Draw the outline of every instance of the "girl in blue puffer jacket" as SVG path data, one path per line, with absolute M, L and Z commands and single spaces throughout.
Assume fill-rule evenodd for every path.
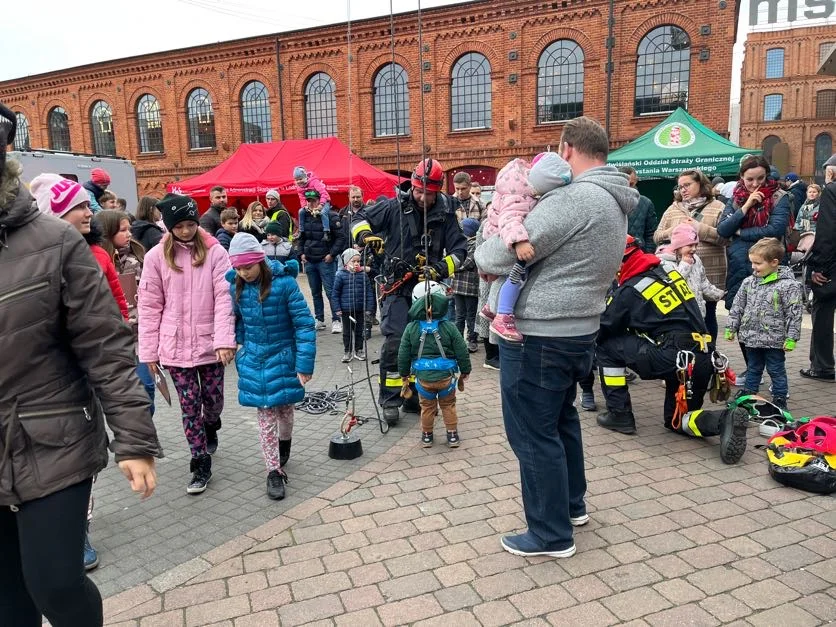
M 304 386 L 311 378 L 314 368 L 316 349 L 316 335 L 313 317 L 297 284 L 298 264 L 295 260 L 267 262 L 263 248 L 252 234 L 238 233 L 233 238 L 228 252 L 232 268 L 226 275 L 230 287 L 236 321 L 236 340 L 239 347 L 235 359 L 239 377 L 239 403 L 243 406 L 256 407 L 260 432 L 260 440 L 268 471 L 267 496 L 275 501 L 284 498 L 287 478 L 284 467 L 289 459 L 295 404 L 304 398 Z

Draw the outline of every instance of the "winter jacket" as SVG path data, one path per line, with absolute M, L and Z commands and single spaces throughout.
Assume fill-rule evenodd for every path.
M 323 182 L 315 176 L 313 172 L 309 171 L 307 173 L 307 184 L 303 186 L 296 185 L 296 188 L 300 203 L 300 207 L 306 207 L 307 203 L 305 196 L 305 191 L 314 190 L 320 192 L 320 203 L 324 205 L 331 202 L 330 196 Z
M 217 240 L 226 251 L 228 251 L 234 234 L 229 233 L 229 232 L 222 228 L 221 228 L 216 231 L 215 236 Z
M 136 375 L 132 333 L 121 317 L 101 271 L 80 233 L 67 222 L 40 213 L 25 186 L 18 182 L 22 167 L 9 158 L 0 185 L 0 285 L 0 382 L 0 507 L 32 501 L 93 477 L 107 465 L 109 447 L 117 461 L 163 456 L 149 410 L 149 400 Z M 114 437 L 109 444 L 104 424 L 105 417 Z
M 314 216 L 309 212 L 305 218 L 305 232 L 300 232 L 294 243 L 298 242 L 299 251 L 306 256 L 305 262 L 320 263 L 329 253 L 335 260 L 346 248 L 346 243 L 344 239 L 341 217 L 334 211 L 329 212 L 330 234 L 327 240 L 321 215 Z
M 701 208 L 691 211 L 682 202 L 675 202 L 669 206 L 662 216 L 653 237 L 653 241 L 657 244 L 669 243 L 672 232 L 675 227 L 691 218 L 696 221 L 692 225 L 695 229 L 699 238 L 697 252 L 705 268 L 708 280 L 717 287 L 724 288 L 726 284 L 727 265 L 726 252 L 727 241 L 720 237 L 717 231 L 717 225 L 725 207 L 720 201 L 714 200 Z
M 811 250 L 808 266 L 812 272 L 819 272 L 832 280 L 836 280 L 836 182 L 831 182 L 823 187 L 819 207 L 819 216 L 817 222 L 817 235 Z
M 370 280 L 367 275 L 362 269 L 357 272 L 351 272 L 342 267 L 335 275 L 332 291 L 331 300 L 335 303 L 338 310 L 343 313 L 358 312 L 374 312 L 376 308 L 374 290 Z
M 262 247 L 269 261 L 278 261 L 283 262 L 289 258 L 292 250 L 291 244 L 285 239 L 281 239 L 275 244 L 270 243 L 266 238 L 262 243 Z
M 487 212 L 484 206 L 474 196 L 470 196 L 467 200 L 462 200 L 456 197 L 451 198 L 456 208 L 456 215 L 460 225 L 465 218 L 473 218 L 481 222 L 487 217 Z
M 348 206 L 340 210 L 339 214 L 341 222 L 341 228 L 346 248 L 354 246 L 354 240 L 351 231 L 351 224 L 362 208 L 355 209 L 350 206 Z
M 268 221 L 270 220 L 264 219 L 260 221 L 253 221 L 250 227 L 245 227 L 242 222 L 239 222 L 238 228 L 238 232 L 248 233 L 254 236 L 258 242 L 263 242 L 266 237 L 265 229 Z
M 484 235 L 486 239 L 498 232 L 506 246 L 510 248 L 516 243 L 529 240 L 529 236 L 522 223 L 537 203 L 538 192 L 528 180 L 533 167 L 523 159 L 514 159 L 501 169 L 497 177 L 495 191 L 487 219 Z M 550 181 L 546 179 L 547 185 L 539 192 L 543 195 L 565 184 L 566 181 Z
M 433 294 L 432 299 L 433 318 L 441 320 L 438 327 L 442 347 L 446 357 L 456 360 L 459 371 L 463 374 L 469 374 L 472 368 L 466 343 L 453 323 L 444 319 L 449 307 L 449 299 L 439 294 Z M 420 344 L 421 330 L 419 322 L 426 319 L 425 297 L 421 297 L 413 303 L 409 311 L 410 321 L 402 335 L 398 353 L 398 369 L 402 378 L 408 377 L 411 371 L 413 361 L 419 357 L 418 353 Z M 432 334 L 427 334 L 421 356 L 425 358 L 440 357 L 440 352 Z M 430 382 L 442 380 L 450 376 L 450 372 L 445 370 L 425 371 L 420 373 L 420 380 Z
M 200 218 L 200 225 L 207 233 L 212 234 L 216 233 L 221 227 L 220 212 L 223 210 L 211 206 Z
M 157 225 L 143 220 L 135 220 L 131 226 L 131 230 L 132 238 L 142 244 L 143 248 L 147 251 L 157 245 L 162 238 L 164 233 L 162 229 Z
M 166 234 L 161 244 L 146 254 L 139 289 L 139 358 L 142 363 L 158 362 L 165 366 L 189 368 L 217 362 L 216 349 L 235 349 L 234 318 L 225 273 L 231 268 L 228 256 L 217 240 L 201 229 L 197 235 L 203 237 L 208 249 L 204 264 L 198 267 L 192 265 L 191 245 L 175 242 L 175 262 L 181 269 L 180 273 L 171 269 L 163 258 L 163 248 L 170 234 Z
M 817 199 L 814 201 L 808 201 L 801 205 L 797 213 L 794 229 L 800 232 L 816 232 L 818 214 L 820 201 Z
M 83 184 L 83 188 L 87 191 L 91 209 L 95 214 L 103 209 L 99 204 L 99 200 L 106 190 L 94 184 L 92 181 L 89 180 Z
M 544 195 L 524 222 L 535 251 L 534 259 L 529 264 L 528 277 L 516 306 L 517 327 L 522 334 L 550 337 L 575 337 L 594 333 L 598 330 L 607 292 L 621 264 L 627 232 L 627 216 L 636 206 L 639 196 L 637 191 L 629 187 L 626 177 L 610 165 L 592 168 L 575 177 L 571 184 L 554 190 Z M 506 277 L 516 261 L 516 255 L 507 248 L 501 238 L 491 237 L 475 250 L 475 260 L 481 272 Z M 491 283 L 490 301 L 494 312 L 503 279 Z
M 300 402 L 304 397 L 304 389 L 297 377 L 299 373 L 309 375 L 313 374 L 316 354 L 316 333 L 312 316 L 297 283 L 298 263 L 292 260 L 284 264 L 274 261 L 269 263 L 273 277 L 269 295 L 260 302 L 260 282 L 245 283 L 238 299 L 236 292 L 236 272 L 230 268 L 226 273 L 226 280 L 230 283 L 229 292 L 234 309 L 236 341 L 242 346 L 234 358 L 239 376 L 239 404 L 250 407 L 275 407 Z
M 658 219 L 655 208 L 651 200 L 644 196 L 640 196 L 638 204 L 634 210 L 628 215 L 628 234 L 632 236 L 638 241 L 641 248 L 646 252 L 653 253 L 655 249 L 654 238 L 658 223 Z
M 789 268 L 781 266 L 775 273 L 763 278 L 750 274 L 742 283 L 738 291 L 729 314 L 727 329 L 737 334 L 739 341 L 747 347 L 781 349 L 787 339 L 796 342 L 800 339 L 803 307 L 801 286 Z
M 657 254 L 658 257 L 673 264 L 682 277 L 686 279 L 687 284 L 693 293 L 701 314 L 705 318 L 706 310 L 706 300 L 714 302 L 718 301 L 724 296 L 724 291 L 714 285 L 708 280 L 704 266 L 698 254 L 694 254 L 694 263 L 692 264 L 682 261 L 677 262 L 675 254 L 663 252 Z
M 106 251 L 99 245 L 91 245 L 90 249 L 99 265 L 106 278 L 113 298 L 117 304 L 124 320 L 128 320 L 129 316 L 128 306 L 121 286 L 115 266 L 113 261 Z
M 717 226 L 718 235 L 730 241 L 727 251 L 727 273 L 725 287 L 727 291 L 725 299 L 727 308 L 731 306 L 742 282 L 751 272 L 751 266 L 748 256 L 749 248 L 762 238 L 773 237 L 783 241 L 790 219 L 789 202 L 784 191 L 778 190 L 773 197 L 774 205 L 767 224 L 763 227 L 740 228 L 745 217 L 733 199 L 728 202 Z
M 467 239 L 467 257 L 460 267 L 455 273 L 452 279 L 451 286 L 453 294 L 464 296 L 478 297 L 479 293 L 479 277 L 474 258 L 476 243 L 476 237 L 474 236 Z
M 798 180 L 789 187 L 787 189 L 788 200 L 790 204 L 790 210 L 793 221 L 795 220 L 799 210 L 806 201 L 807 191 L 808 186 L 803 180 Z

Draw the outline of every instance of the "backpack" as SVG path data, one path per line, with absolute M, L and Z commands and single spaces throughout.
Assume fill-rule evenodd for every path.
M 836 418 L 829 416 L 819 416 L 788 430 L 777 433 L 768 440 L 766 448 L 769 472 L 773 479 L 786 486 L 820 494 L 828 494 L 836 492 Z

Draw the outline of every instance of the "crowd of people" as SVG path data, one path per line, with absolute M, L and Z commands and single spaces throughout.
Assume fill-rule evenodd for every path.
M 402 411 L 420 413 L 422 447 L 434 446 L 434 425 L 440 412 L 449 448 L 461 444 L 456 400 L 472 370 L 471 355 L 484 346 L 484 366 L 498 371 L 503 417 L 509 444 L 519 461 L 526 532 L 501 538 L 503 549 L 517 555 L 573 556 L 573 528 L 589 522 L 579 408 L 594 411 L 596 373 L 607 410 L 596 418 L 600 427 L 630 435 L 637 430 L 629 389 L 630 373 L 665 382 L 662 422 L 669 431 L 690 437 L 720 436 L 719 454 L 724 463 L 736 463 L 746 450 L 747 414 L 741 409 L 702 410 L 716 355 L 738 339 L 746 371 L 739 376 L 741 395 L 758 392 L 764 368 L 769 373 L 774 404 L 785 408 L 789 394 L 784 355 L 801 339 L 801 285 L 786 264 L 794 233 L 818 232 L 807 262 L 814 296 L 811 365 L 801 376 L 833 381 L 834 223 L 836 208 L 836 156 L 826 163 L 826 186 L 807 185 L 792 173 L 781 179 L 762 157 L 746 157 L 732 186 L 690 169 L 679 174 L 673 201 L 657 222 L 653 204 L 636 190 L 636 174 L 606 165 L 610 140 L 598 122 L 582 116 L 564 124 L 558 150 L 513 160 L 499 172 L 491 203 L 480 203 L 481 188 L 463 171 L 453 177 L 454 194 L 445 194 L 446 172 L 437 159 L 423 159 L 392 197 L 364 202 L 362 189 L 351 187 L 346 208 L 333 209 L 326 184 L 301 165 L 293 171 L 302 208 L 295 220 L 274 189 L 239 213 L 220 186 L 209 191 L 209 209 L 200 216 L 195 200 L 178 194 L 142 198 L 132 215 L 119 208 L 105 171 L 96 169 L 84 185 L 47 172 L 23 185 L 18 163 L 2 160 L 0 198 L 2 339 L 8 355 L 25 342 L 31 358 L 6 361 L 0 415 L 0 542 L 7 558 L 0 569 L 2 623 L 36 625 L 44 614 L 55 626 L 101 624 L 101 598 L 83 571 L 99 562 L 89 537 L 94 476 L 107 464 L 108 446 L 133 489 L 146 498 L 156 485 L 154 459 L 163 456 L 152 420 L 156 385 L 167 376 L 176 390 L 191 461 L 186 493 L 199 496 L 210 483 L 225 403 L 225 367 L 235 362 L 238 372 L 238 403 L 256 409 L 269 499 L 284 499 L 296 403 L 302 400 L 316 363 L 317 331 L 327 330 L 325 300 L 330 310 L 331 332 L 343 335 L 343 363 L 367 360 L 366 343 L 378 318 L 381 336 L 378 402 L 389 425 L 398 423 Z M 0 105 L 0 142 L 14 141 L 15 116 Z M 724 298 L 729 314 L 721 342 L 716 303 Z M 311 291 L 312 312 L 297 282 L 303 270 Z M 48 524 L 59 512 L 66 522 L 59 530 Z M 105 421 L 115 436 L 108 444 Z

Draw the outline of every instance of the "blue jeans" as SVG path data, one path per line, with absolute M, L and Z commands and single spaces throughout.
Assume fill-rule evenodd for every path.
M 336 269 L 336 265 L 333 261 L 329 263 L 324 261 L 314 263 L 312 262 L 306 262 L 306 272 L 313 301 L 315 317 L 318 321 L 324 321 L 324 304 L 322 294 L 323 285 L 330 309 L 331 309 L 332 321 L 337 321 L 339 318 L 336 313 L 335 305 L 331 298 Z
M 151 402 L 150 407 L 151 415 L 153 416 L 155 412 L 155 380 L 146 363 L 139 363 L 137 366 L 136 372 L 146 391 L 149 396 Z
M 788 381 L 785 364 L 785 353 L 783 349 L 765 348 L 755 348 L 747 346 L 746 350 L 748 360 L 746 374 L 745 389 L 751 392 L 758 392 L 764 368 L 766 368 L 772 382 L 772 393 L 774 397 L 787 397 L 788 391 Z
M 587 513 L 584 498 L 586 487 L 581 430 L 578 413 L 573 404 L 576 396 L 577 382 L 590 373 L 597 333 L 580 337 L 556 338 L 526 336 L 522 343 L 500 342 L 500 379 L 503 415 L 509 444 L 519 460 L 524 511 L 529 530 L 549 550 L 562 550 L 573 546 L 573 530 L 569 518 Z

